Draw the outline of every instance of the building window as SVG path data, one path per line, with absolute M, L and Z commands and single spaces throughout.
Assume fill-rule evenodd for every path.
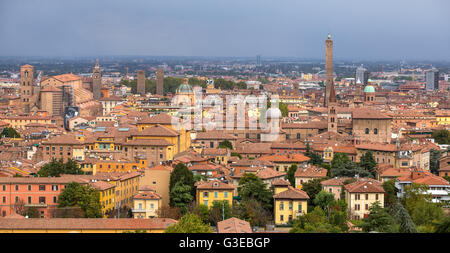
M 39 201 L 40 205 L 41 203 L 45 204 L 46 203 L 45 200 L 46 202 L 45 197 L 41 197 L 43 196 L 39 197 Z
M 19 191 L 19 186 L 17 185 L 15 185 L 15 191 Z
M 228 196 L 228 192 L 224 192 L 224 198 L 227 198 Z
M 3 203 L 6 203 L 6 197 L 4 195 L 2 199 Z
M 57 203 L 57 197 L 55 195 L 53 198 L 53 203 Z
M 302 204 L 298 204 L 298 212 L 302 212 Z
M 52 185 L 52 191 L 57 191 L 58 189 L 58 185 Z
M 369 128 L 366 128 L 365 130 L 365 134 L 369 134 Z
M 32 190 L 31 185 L 28 185 L 28 191 L 31 191 Z
M 376 194 L 375 198 L 376 196 L 376 200 L 378 200 L 378 194 Z
M 46 190 L 45 187 L 46 189 L 45 185 L 39 185 L 39 191 L 45 191 Z
M 365 194 L 365 199 L 368 200 L 368 194 Z
M 282 215 L 280 215 L 280 221 L 284 221 L 284 216 Z
M 293 208 L 293 203 L 291 202 L 289 202 L 289 210 L 292 210 Z
M 282 201 L 279 206 L 280 211 L 281 210 L 284 210 L 284 204 Z
M 28 204 L 31 204 L 32 202 L 32 197 L 30 196 L 28 196 Z
M 299 133 L 297 133 L 297 139 L 300 139 L 301 138 L 301 134 Z
M 207 199 L 208 195 L 208 192 L 204 192 L 203 196 L 204 194 L 204 198 L 205 196 Z
M 218 192 L 214 192 L 214 197 L 217 198 L 218 198 Z
M 374 134 L 378 134 L 378 129 L 376 127 L 374 130 Z

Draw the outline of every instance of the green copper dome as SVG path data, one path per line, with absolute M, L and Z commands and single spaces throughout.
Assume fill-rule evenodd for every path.
M 192 88 L 189 84 L 185 83 L 184 83 L 180 85 L 176 91 L 176 93 L 191 93 L 193 92 Z
M 364 92 L 367 93 L 374 93 L 375 92 L 375 88 L 372 86 L 371 85 L 367 85 L 364 89 Z

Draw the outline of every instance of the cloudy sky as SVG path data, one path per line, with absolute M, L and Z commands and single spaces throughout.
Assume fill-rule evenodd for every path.
M 128 55 L 189 56 L 247 56 L 254 57 L 257 53 L 263 56 L 278 56 L 322 59 L 324 55 L 324 41 L 328 33 L 332 34 L 335 46 L 335 58 L 340 59 L 373 60 L 395 60 L 399 59 L 424 60 L 450 60 L 450 1 L 446 0 L 283 0 L 131 0 L 124 1 L 105 0 L 0 0 L 0 56 L 73 56 Z

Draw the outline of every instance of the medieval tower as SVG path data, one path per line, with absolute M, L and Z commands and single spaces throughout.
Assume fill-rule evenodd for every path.
M 144 97 L 145 94 L 145 71 L 143 70 L 139 70 L 137 73 L 137 93 Z
M 164 75 L 163 68 L 162 70 L 161 68 L 157 70 L 156 77 L 156 94 L 163 96 L 163 89 Z
M 331 36 L 329 33 L 328 38 L 325 42 L 326 48 L 326 87 L 324 101 L 324 106 L 326 107 L 329 101 L 331 87 L 333 83 L 333 41 L 331 40 Z
M 101 71 L 98 60 L 97 58 L 95 65 L 93 69 L 92 82 L 92 86 L 93 96 L 95 100 L 99 100 L 101 97 L 101 86 L 102 88 L 101 79 Z
M 29 113 L 32 106 L 34 94 L 33 84 L 34 80 L 34 67 L 30 65 L 27 64 L 20 67 L 20 90 L 21 104 L 23 105 L 22 109 L 24 113 Z

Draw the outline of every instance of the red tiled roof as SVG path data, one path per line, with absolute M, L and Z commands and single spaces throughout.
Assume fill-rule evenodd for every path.
M 221 221 L 217 223 L 217 232 L 220 233 L 252 233 L 252 230 L 249 222 L 233 217 L 228 219 Z
M 299 189 L 295 189 L 294 187 L 290 186 L 288 186 L 288 189 L 277 194 L 272 197 L 275 199 L 309 199 L 309 197 L 307 193 Z
M 32 218 L 26 219 L 14 218 L 12 219 L 0 219 L 0 229 L 30 230 L 43 229 L 48 229 L 57 230 L 66 229 L 103 230 L 108 229 L 129 230 L 163 230 L 178 221 L 168 218 L 135 219 L 131 218 L 113 219 L 74 218 Z
M 199 184 L 197 185 L 197 189 L 202 190 L 212 189 L 225 190 L 234 190 L 235 188 L 233 185 L 222 182 L 218 180 L 211 180 L 213 181 L 203 182 L 203 181 Z
M 383 193 L 385 192 L 382 186 L 382 183 L 376 180 L 369 178 L 362 178 L 360 179 L 359 179 L 355 182 L 348 184 L 345 186 L 346 190 L 352 193 Z

